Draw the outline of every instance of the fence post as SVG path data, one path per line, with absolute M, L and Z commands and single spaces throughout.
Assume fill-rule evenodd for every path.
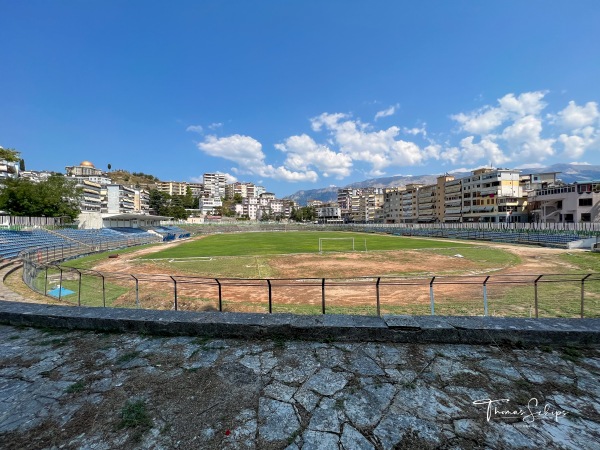
M 45 274 L 44 289 L 44 293 L 45 297 L 47 295 L 47 291 L 48 275 L 48 267 L 46 264 L 45 269 Z
M 376 284 L 376 302 L 377 312 L 377 316 L 378 316 L 382 315 L 380 313 L 380 283 L 381 277 L 378 277 Z
M 535 319 L 539 318 L 538 301 L 538 282 L 543 276 L 544 275 L 539 275 L 534 282 L 534 301 Z
M 218 285 L 219 303 L 218 302 L 219 307 L 219 311 L 222 312 L 222 288 L 221 284 L 218 279 L 215 279 L 215 280 Z
M 484 316 L 488 316 L 488 307 L 487 290 L 487 286 L 486 284 L 490 277 L 491 276 L 487 276 L 483 283 L 483 289 L 484 309 Z
M 435 315 L 434 298 L 433 284 L 436 277 L 435 276 L 431 279 L 430 284 L 430 297 L 431 311 L 431 315 Z
M 59 302 L 62 298 L 62 284 L 63 274 L 63 270 L 60 266 L 59 268 L 60 272 L 59 281 L 59 298 L 58 296 Z
M 178 302 L 177 287 L 177 283 L 176 279 L 172 276 L 170 276 L 174 283 L 174 310 L 177 311 L 178 309 Z
M 581 281 L 581 306 L 580 317 L 583 318 L 584 318 L 584 283 L 586 279 L 592 275 L 593 274 L 587 274 Z
M 102 273 L 101 275 L 102 279 L 102 291 L 103 303 L 103 307 L 106 307 L 105 287 L 105 277 Z
M 323 278 L 322 281 L 322 314 L 324 314 L 326 313 L 325 306 L 325 278 Z
M 268 288 L 268 310 L 269 314 L 272 314 L 272 287 L 271 282 L 268 278 L 267 280 Z
M 81 291 L 82 277 L 82 273 L 77 269 L 75 269 L 77 272 L 79 276 L 78 285 L 78 306 L 81 307 Z
M 139 281 L 132 273 L 132 279 L 133 277 L 136 283 L 136 305 L 139 309 L 140 308 L 139 295 Z

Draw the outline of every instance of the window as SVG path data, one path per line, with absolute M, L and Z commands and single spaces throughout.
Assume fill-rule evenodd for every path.
M 593 204 L 593 199 L 591 198 L 580 198 L 579 201 L 579 206 L 592 206 Z
M 582 213 L 581 216 L 581 222 L 591 222 L 591 214 L 589 213 Z

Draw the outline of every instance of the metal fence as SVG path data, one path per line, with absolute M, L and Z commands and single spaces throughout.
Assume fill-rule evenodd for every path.
M 355 314 L 372 315 L 395 314 L 422 315 L 426 314 L 522 317 L 600 317 L 600 274 L 479 275 L 412 277 L 303 278 L 289 279 L 260 278 L 254 279 L 224 278 L 209 278 L 163 274 L 144 274 L 100 272 L 83 268 L 61 266 L 57 262 L 87 254 L 149 243 L 139 238 L 134 237 L 125 241 L 113 243 L 100 243 L 94 247 L 78 244 L 35 249 L 22 253 L 24 282 L 36 292 L 74 305 L 106 307 L 130 307 L 195 311 L 205 310 L 274 313 L 288 312 L 310 314 Z M 287 225 L 261 226 L 257 231 L 272 230 L 277 227 L 290 230 Z M 238 231 L 237 227 L 229 226 L 227 231 Z M 245 232 L 252 228 L 244 227 Z
M 25 261 L 23 279 L 36 292 L 79 306 L 122 307 L 200 311 L 210 310 L 240 312 L 320 314 L 334 313 L 372 315 L 393 314 L 424 315 L 471 315 L 517 317 L 600 317 L 600 274 L 483 275 L 477 276 L 387 277 L 262 279 L 214 278 L 160 274 L 113 273 Z

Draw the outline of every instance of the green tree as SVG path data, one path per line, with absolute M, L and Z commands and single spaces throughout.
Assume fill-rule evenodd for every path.
M 20 152 L 19 152 L 14 149 L 5 149 L 1 147 L 0 148 L 0 160 L 4 160 L 10 162 L 19 162 L 20 160 Z
M 82 194 L 82 190 L 76 187 L 76 183 L 60 175 L 52 175 L 48 180 L 38 183 L 34 183 L 26 179 L 8 179 L 3 180 L 0 192 L 0 210 L 4 210 L 14 215 L 25 216 L 68 217 L 73 221 L 80 212 L 80 201 Z
M 168 193 L 162 192 L 156 189 L 149 190 L 149 208 L 159 215 L 168 215 L 169 212 L 168 209 L 171 197 Z
M 25 161 L 24 159 L 20 159 L 19 164 L 19 169 L 20 171 L 24 171 L 26 170 L 25 167 Z

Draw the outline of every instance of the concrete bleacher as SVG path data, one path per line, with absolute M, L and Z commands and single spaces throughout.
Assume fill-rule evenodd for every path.
M 38 248 L 70 245 L 71 243 L 65 238 L 52 234 L 40 229 L 41 230 L 24 231 L 0 230 L 0 257 L 7 259 L 15 258 L 21 251 L 29 249 Z
M 98 249 L 120 246 L 127 246 L 152 242 L 157 242 L 158 236 L 139 229 L 118 230 L 106 228 L 100 229 L 72 229 L 66 228 L 57 230 L 46 230 L 42 229 L 29 231 L 0 230 L 0 257 L 7 259 L 16 258 L 20 252 L 37 248 L 68 247 L 79 245 L 89 246 Z
M 173 240 L 187 238 L 191 237 L 191 233 L 176 226 L 168 226 L 162 225 L 164 226 L 155 226 L 148 229 L 153 231 L 159 234 L 163 237 L 163 242 L 171 241 Z
M 544 231 L 518 230 L 500 230 L 471 228 L 467 229 L 423 229 L 404 227 L 392 227 L 387 231 L 393 235 L 404 236 L 433 237 L 440 237 L 452 239 L 481 240 L 485 240 L 495 242 L 540 245 L 544 246 L 566 248 L 569 243 L 581 240 L 590 237 L 572 232 Z

